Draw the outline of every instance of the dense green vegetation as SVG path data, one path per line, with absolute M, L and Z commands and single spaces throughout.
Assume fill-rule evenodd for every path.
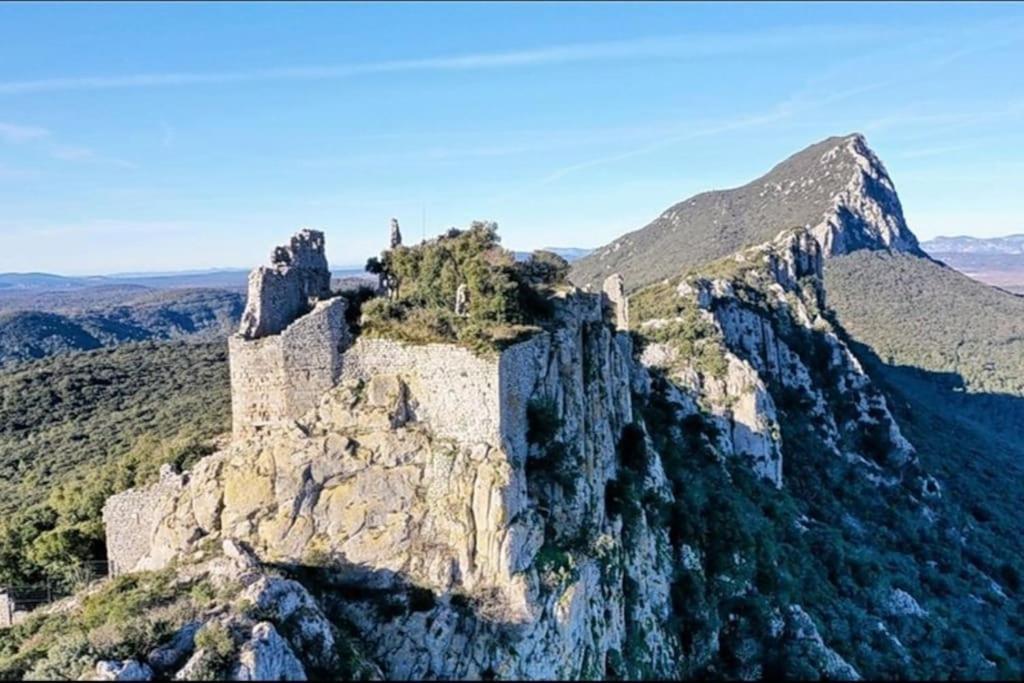
M 552 315 L 552 308 L 547 295 L 564 280 L 569 268 L 564 259 L 549 252 L 537 252 L 524 262 L 517 262 L 513 252 L 501 248 L 496 224 L 475 222 L 465 231 L 453 229 L 438 238 L 413 246 L 398 246 L 369 261 L 366 270 L 380 276 L 385 283 L 393 283 L 393 296 L 367 301 L 362 307 L 361 327 L 364 334 L 400 339 L 416 343 L 457 342 L 479 349 L 499 348 L 529 336 Z M 467 295 L 467 309 L 462 315 L 456 312 L 457 293 L 463 284 Z
M 1021 557 L 1015 549 L 1000 546 L 998 535 L 981 532 L 952 500 L 921 502 L 917 478 L 906 472 L 903 486 L 878 486 L 863 475 L 863 466 L 832 456 L 800 403 L 786 400 L 779 387 L 772 388 L 781 411 L 786 484 L 780 491 L 756 478 L 742 460 L 720 458 L 714 449 L 715 427 L 700 414 L 679 419 L 660 388 L 640 409 L 673 490 L 673 503 L 644 496 L 623 455 L 623 475 L 609 495 L 610 512 L 629 520 L 643 513 L 649 525 L 666 525 L 675 556 L 701 553 L 700 570 L 680 564 L 671 590 L 675 625 L 683 650 L 694 655 L 721 629 L 721 651 L 710 661 L 687 673 L 694 676 L 735 678 L 750 662 L 760 662 L 767 677 L 814 678 L 822 674 L 790 642 L 773 637 L 768 626 L 787 605 L 798 604 L 815 617 L 824 639 L 867 678 L 1019 677 L 1023 653 L 1017 636 L 1021 627 Z M 914 594 L 928 617 L 887 616 L 885 604 L 893 588 Z M 645 457 L 643 448 L 624 448 L 633 461 Z
M 1024 298 L 989 287 L 928 259 L 896 253 L 862 251 L 829 260 L 826 264 L 826 288 L 830 305 L 837 313 L 839 322 L 855 339 L 872 347 L 877 355 L 888 364 L 921 368 L 928 371 L 958 374 L 969 391 L 1024 396 Z
M 721 652 L 688 672 L 689 676 L 736 678 L 758 662 L 767 677 L 818 678 L 823 670 L 790 642 L 773 637 L 769 626 L 789 605 L 798 604 L 814 617 L 824 640 L 867 678 L 1015 678 L 1024 671 L 1024 651 L 1021 647 L 1024 557 L 1015 502 L 1024 471 L 1024 454 L 1009 423 L 998 429 L 992 421 L 1020 409 L 1020 399 L 954 392 L 952 378 L 910 368 L 886 366 L 865 347 L 850 340 L 829 311 L 824 311 L 887 394 L 904 432 L 920 450 L 921 462 L 898 465 L 887 460 L 892 445 L 885 420 L 842 434 L 848 445 L 890 472 L 899 472 L 899 486 L 879 486 L 866 477 L 863 465 L 832 456 L 802 394 L 769 382 L 782 430 L 785 486 L 779 491 L 755 478 L 747 464 L 717 455 L 714 423 L 699 414 L 680 419 L 666 399 L 668 378 L 657 377 L 652 397 L 642 404 L 641 413 L 673 490 L 673 503 L 645 495 L 629 464 L 645 457 L 643 447 L 620 448 L 624 474 L 609 487 L 609 513 L 623 515 L 627 533 L 640 515 L 667 528 L 674 556 L 701 555 L 700 564 L 680 563 L 672 590 L 674 628 L 686 653 L 697 655 L 718 632 Z M 736 302 L 768 318 L 777 336 L 800 356 L 836 418 L 857 413 L 831 370 L 831 351 L 819 332 L 794 323 L 786 307 L 763 297 L 748 279 L 733 281 Z M 696 327 L 684 324 L 686 307 L 674 293 L 678 278 L 639 291 L 630 302 L 640 319 L 669 318 L 677 324 L 639 330 L 639 344 L 654 340 L 687 348 Z M 926 615 L 889 614 L 887 604 L 894 589 L 915 595 Z M 924 472 L 938 476 L 946 489 L 941 499 L 927 493 Z M 808 281 L 804 299 L 814 307 L 818 297 Z M 987 409 L 987 430 L 976 418 Z
M 0 508 L 6 514 L 0 524 L 0 584 L 24 584 L 47 579 L 73 581 L 76 560 L 97 560 L 105 558 L 100 512 L 105 498 L 117 491 L 154 479 L 162 462 L 184 465 L 210 451 L 209 439 L 228 429 L 230 408 L 225 344 L 144 343 L 90 352 L 49 358 L 0 374 Z

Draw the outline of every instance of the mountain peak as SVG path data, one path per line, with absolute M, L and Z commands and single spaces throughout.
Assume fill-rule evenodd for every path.
M 729 255 L 742 249 L 769 240 L 781 230 L 793 227 L 807 227 L 820 243 L 826 258 L 863 249 L 901 251 L 923 256 L 916 238 L 907 226 L 894 185 L 883 163 L 868 145 L 864 135 L 856 133 L 824 139 L 788 157 L 759 178 L 741 187 L 698 194 L 669 208 L 646 227 L 623 236 L 574 265 L 573 277 L 576 282 L 594 284 L 615 271 L 623 274 L 630 289 L 680 273 L 684 269 Z
M 923 255 L 917 240 L 907 225 L 894 184 L 881 160 L 868 145 L 865 137 L 858 132 L 839 138 L 830 138 L 791 157 L 774 169 L 772 173 L 780 172 L 790 177 L 797 176 L 802 180 L 834 176 L 840 180 L 846 179 L 845 185 L 835 187 L 831 206 L 826 207 L 819 222 L 811 225 L 812 232 L 821 244 L 826 256 L 840 255 L 863 249 L 887 249 Z

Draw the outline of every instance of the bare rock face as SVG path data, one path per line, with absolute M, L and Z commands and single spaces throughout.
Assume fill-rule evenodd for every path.
M 271 266 L 258 267 L 250 274 L 248 302 L 242 317 L 239 333 L 246 339 L 256 339 L 280 333 L 294 320 L 311 309 L 315 302 L 330 297 L 330 272 L 325 253 L 323 232 L 305 229 L 293 235 L 288 245 L 276 247 L 271 255 Z
M 819 676 L 828 680 L 861 680 L 860 674 L 836 652 L 825 644 L 812 618 L 800 605 L 792 605 L 785 612 L 785 634 L 787 642 L 786 648 L 806 661 L 813 662 Z
M 279 635 L 272 623 L 262 622 L 252 628 L 251 638 L 243 645 L 238 657 L 238 664 L 232 675 L 232 680 L 241 681 L 303 681 L 308 679 L 301 663 L 292 651 L 287 641 Z
M 106 681 L 148 681 L 153 679 L 153 671 L 145 664 L 132 660 L 122 661 L 101 661 L 96 664 L 93 680 Z
M 732 274 L 707 278 L 695 275 L 684 278 L 674 289 L 677 296 L 695 310 L 697 318 L 712 328 L 720 344 L 721 369 L 714 372 L 694 366 L 692 360 L 681 367 L 669 344 L 649 344 L 642 359 L 650 366 L 670 369 L 679 386 L 689 389 L 696 398 L 692 405 L 703 404 L 716 419 L 725 438 L 718 445 L 724 452 L 751 458 L 756 472 L 781 487 L 783 483 L 781 436 L 778 409 L 770 387 L 791 397 L 800 396 L 834 454 L 862 463 L 878 482 L 897 484 L 901 467 L 916 460 L 913 448 L 902 435 L 882 396 L 872 385 L 863 368 L 822 315 L 825 305 L 821 281 L 823 249 L 806 229 L 781 232 L 774 240 L 724 259 L 717 269 Z M 883 453 L 851 449 L 844 435 L 863 433 L 866 428 L 877 433 Z M 831 409 L 829 391 L 842 393 L 851 406 L 841 416 Z M 645 321 L 641 333 L 674 324 L 671 320 Z M 813 362 L 812 353 L 827 366 Z
M 632 393 L 634 366 L 629 336 L 616 333 L 606 321 L 600 295 L 569 293 L 557 304 L 560 325 L 487 360 L 446 345 L 416 347 L 386 340 L 362 339 L 342 355 L 339 383 L 297 422 L 273 424 L 200 461 L 173 490 L 156 487 L 120 494 L 160 511 L 158 520 L 145 519 L 148 548 L 129 569 L 166 566 L 172 557 L 187 557 L 210 539 L 228 539 L 224 554 L 243 561 L 248 547 L 260 561 L 318 567 L 334 581 L 387 595 L 400 609 L 349 598 L 333 606 L 358 627 L 387 676 L 401 678 L 478 678 L 492 674 L 515 678 L 599 677 L 625 651 L 627 638 L 645 645 L 635 658 L 648 670 L 672 674 L 679 669 L 675 638 L 667 631 L 672 560 L 664 552 L 667 532 L 640 521 L 628 544 L 623 541 L 620 518 L 608 516 L 604 499 L 608 482 L 616 476 L 621 433 L 633 420 Z M 311 614 L 297 631 L 330 634 L 298 587 L 281 580 L 259 580 L 242 593 L 263 614 L 292 619 Z M 241 675 L 248 676 L 266 661 L 277 676 L 298 674 L 273 634 L 254 632 Z M 558 418 L 541 437 L 533 414 L 546 409 Z M 649 485 L 669 496 L 657 462 L 650 463 Z M 120 528 L 107 527 L 112 539 L 134 533 L 128 520 Z M 623 581 L 641 587 L 623 599 Z M 571 491 L 561 476 L 546 472 L 572 472 Z
M 220 552 L 202 571 L 222 579 L 243 607 L 202 616 L 205 623 L 149 657 L 161 676 L 195 680 L 226 664 L 234 678 L 297 680 L 337 670 L 343 623 L 355 631 L 378 675 L 399 679 L 676 677 L 698 670 L 716 656 L 727 621 L 695 634 L 684 649 L 674 618 L 680 568 L 705 581 L 703 549 L 675 543 L 660 512 L 680 501 L 678 472 L 663 464 L 651 424 L 665 397 L 679 425 L 698 413 L 719 428 L 701 433 L 718 465 L 730 457 L 748 459 L 757 475 L 784 487 L 780 417 L 789 408 L 781 397 L 796 396 L 838 458 L 861 459 L 881 484 L 899 481 L 900 464 L 914 459 L 878 392 L 822 314 L 821 248 L 808 232 L 796 230 L 716 265 L 713 277 L 692 276 L 664 289 L 679 317 L 647 321 L 637 329 L 646 344 L 635 354 L 633 336 L 623 330 L 624 310 L 612 323 L 608 303 L 626 308 L 621 278 L 609 283 L 610 295 L 564 290 L 553 299 L 553 319 L 532 337 L 490 357 L 448 344 L 417 345 L 366 336 L 342 347 L 334 300 L 321 301 L 280 334 L 232 341 L 232 372 L 262 381 L 283 369 L 288 382 L 299 377 L 304 404 L 258 404 L 276 417 L 236 431 L 231 444 L 182 473 L 164 472 L 160 483 L 112 496 L 105 509 L 108 547 L 119 572 L 158 569 Z M 854 677 L 858 674 L 822 641 L 809 614 L 779 604 L 771 637 L 796 649 L 825 676 Z M 873 424 L 881 453 L 863 453 L 845 437 Z M 760 676 L 755 646 L 738 639 L 742 675 Z M 231 635 L 234 649 L 227 659 L 211 650 L 212 628 Z M 838 416 L 825 389 L 825 376 L 848 404 Z M 256 361 L 266 348 L 290 350 L 300 367 L 271 355 Z M 270 574 L 266 566 L 302 568 L 293 578 Z M 629 515 L 625 499 L 645 502 Z M 289 393 L 273 390 L 266 395 L 278 402 Z M 674 345 L 673 329 L 691 345 Z
M 885 248 L 923 255 L 916 238 L 906 225 L 901 205 L 893 183 L 881 161 L 868 146 L 863 136 L 855 133 L 821 155 L 821 165 L 824 170 L 841 161 L 841 168 L 854 167 L 849 182 L 833 197 L 832 204 L 825 212 L 821 220 L 811 228 L 812 234 L 818 239 L 826 256 L 842 255 L 861 249 Z
M 608 299 L 612 307 L 616 324 L 616 328 L 621 331 L 627 331 L 629 328 L 629 316 L 628 299 L 625 294 L 625 290 L 624 281 L 621 275 L 616 273 L 606 278 L 603 284 L 602 290 L 604 294 Z

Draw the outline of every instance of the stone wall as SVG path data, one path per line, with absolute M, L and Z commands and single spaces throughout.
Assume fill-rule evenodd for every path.
M 237 438 L 279 421 L 299 418 L 318 403 L 323 394 L 336 384 L 339 376 L 341 352 L 350 342 L 350 336 L 345 320 L 346 301 L 337 297 L 317 303 L 312 311 L 296 320 L 279 334 L 258 339 L 249 339 L 240 333 L 229 339 L 232 398 L 233 432 Z
M 15 606 L 13 598 L 7 591 L 0 591 L 0 628 L 7 628 L 14 625 L 14 618 Z
M 342 355 L 340 381 L 357 380 L 367 381 L 375 375 L 386 374 L 400 376 L 408 388 L 410 408 L 416 421 L 425 422 L 439 436 L 464 444 L 485 443 L 498 444 L 501 431 L 499 362 L 494 359 L 482 358 L 463 348 L 446 344 L 413 345 L 385 339 L 361 338 Z
M 301 231 L 292 237 L 289 245 L 276 247 L 271 256 L 271 266 L 258 268 L 252 271 L 249 277 L 247 305 L 242 317 L 239 334 L 246 339 L 256 339 L 280 333 L 299 317 L 309 311 L 318 300 L 329 298 L 331 276 L 325 252 L 325 240 L 322 232 L 307 229 Z
M 142 570 L 161 567 L 168 556 L 154 551 L 153 543 L 159 523 L 167 516 L 185 482 L 184 477 L 173 472 L 168 464 L 161 469 L 159 482 L 146 488 L 131 489 L 107 498 L 103 508 L 103 518 L 106 536 L 106 546 L 111 576 Z

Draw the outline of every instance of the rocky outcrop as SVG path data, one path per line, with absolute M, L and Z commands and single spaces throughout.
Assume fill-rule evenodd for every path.
M 149 539 L 148 553 L 120 560 L 132 569 L 163 567 L 175 557 L 186 557 L 210 539 L 234 539 L 251 547 L 260 561 L 315 566 L 330 583 L 359 588 L 366 599 L 341 601 L 333 607 L 359 628 L 387 675 L 404 678 L 503 676 L 533 678 L 599 676 L 626 656 L 626 639 L 641 638 L 645 650 L 632 656 L 648 670 L 672 673 L 676 656 L 672 639 L 665 631 L 671 563 L 661 550 L 665 531 L 638 530 L 628 545 L 623 542 L 620 519 L 609 517 L 605 502 L 607 483 L 617 476 L 621 433 L 633 421 L 632 392 L 634 367 L 629 336 L 616 333 L 607 322 L 601 296 L 569 292 L 556 302 L 557 325 L 489 360 L 446 345 L 413 346 L 385 340 L 362 339 L 342 356 L 338 384 L 299 420 L 277 422 L 232 443 L 168 485 L 114 496 L 107 508 L 120 509 L 122 500 L 144 500 L 160 519 L 139 529 L 107 525 L 113 549 L 125 534 Z M 276 662 L 278 673 L 291 671 L 287 657 L 277 655 L 274 635 L 267 629 L 252 640 L 252 658 Z M 628 601 L 623 596 L 623 580 L 642 586 Z
M 626 300 L 600 295 L 567 288 L 552 297 L 553 317 L 531 338 L 484 357 L 452 344 L 414 344 L 364 336 L 342 349 L 336 334 L 297 335 L 339 314 L 333 300 L 321 301 L 280 333 L 260 339 L 235 338 L 231 347 L 255 382 L 298 375 L 309 389 L 290 404 L 267 404 L 269 419 L 257 420 L 249 402 L 234 403 L 243 424 L 230 445 L 181 474 L 165 470 L 159 484 L 113 496 L 106 505 L 108 547 L 119 571 L 157 570 L 205 556 L 212 544 L 222 548 L 208 571 L 233 575 L 246 608 L 191 625 L 145 659 L 159 675 L 190 679 L 228 672 L 237 679 L 297 679 L 335 670 L 339 622 L 358 635 L 372 664 L 391 679 L 668 677 L 724 671 L 716 658 L 727 640 L 726 665 L 748 678 L 763 674 L 759 642 L 731 601 L 754 599 L 750 550 L 714 551 L 680 540 L 692 521 L 685 518 L 695 463 L 748 460 L 755 474 L 784 488 L 782 418 L 796 395 L 834 455 L 858 461 L 881 483 L 900 480 L 900 465 L 914 458 L 882 400 L 826 318 L 820 282 L 822 251 L 809 233 L 798 229 L 659 289 L 672 316 L 641 321 L 634 334 L 622 330 Z M 823 641 L 810 616 L 798 606 L 772 602 L 776 623 L 765 638 L 829 676 L 856 677 L 857 672 Z M 871 454 L 854 437 L 875 424 Z M 309 366 L 289 372 L 288 348 Z M 212 650 L 231 633 L 231 657 Z M 278 402 L 290 394 L 272 387 L 265 394 Z M 292 578 L 266 573 L 265 566 L 286 568 Z M 263 367 L 251 364 L 256 350 L 265 354 Z M 686 600 L 718 600 L 687 609 Z M 611 282 L 612 296 L 621 296 L 621 282 Z M 680 613 L 698 621 L 679 626 Z
M 821 281 L 823 252 L 815 238 L 807 230 L 791 230 L 780 233 L 773 241 L 739 253 L 706 269 L 716 274 L 705 278 L 699 271 L 681 279 L 674 290 L 683 314 L 674 320 L 647 320 L 640 329 L 658 338 L 657 330 L 679 325 L 705 324 L 718 347 L 721 363 L 710 370 L 699 365 L 700 355 L 679 361 L 672 352 L 672 338 L 649 345 L 642 358 L 650 366 L 665 369 L 695 397 L 688 410 L 696 411 L 701 402 L 715 418 L 726 438 L 718 443 L 724 452 L 751 458 L 756 472 L 782 486 L 782 447 L 777 400 L 803 403 L 819 427 L 823 441 L 836 454 L 861 462 L 880 481 L 898 483 L 900 468 L 916 459 L 912 447 L 901 433 L 882 396 L 823 314 L 826 309 Z M 869 442 L 861 438 L 866 429 L 877 437 Z M 837 401 L 848 407 L 837 411 Z
M 819 222 L 811 226 L 811 232 L 819 241 L 826 256 L 842 255 L 861 249 L 885 248 L 923 255 L 916 238 L 907 226 L 894 185 L 881 161 L 868 146 L 862 134 L 855 134 L 842 139 L 838 144 L 822 154 L 820 161 L 823 171 L 841 162 L 842 168 L 853 167 L 849 182 L 833 197 L 831 206 L 826 211 Z
M 628 299 L 625 293 L 624 281 L 621 275 L 614 274 L 605 279 L 602 289 L 612 308 L 617 329 L 624 331 L 629 329 L 629 316 Z
M 102 661 L 97 663 L 93 680 L 104 681 L 148 681 L 153 679 L 153 671 L 145 664 L 132 660 L 122 661 Z
M 864 249 L 900 251 L 920 256 L 925 255 L 907 225 L 894 185 L 887 171 L 860 133 L 827 138 L 785 159 L 766 174 L 737 188 L 700 193 L 668 208 L 651 223 L 621 237 L 573 264 L 571 279 L 579 285 L 596 287 L 612 273 L 622 273 L 632 290 L 670 278 L 687 269 L 700 266 L 770 240 L 782 229 L 805 226 L 819 240 L 826 258 Z

